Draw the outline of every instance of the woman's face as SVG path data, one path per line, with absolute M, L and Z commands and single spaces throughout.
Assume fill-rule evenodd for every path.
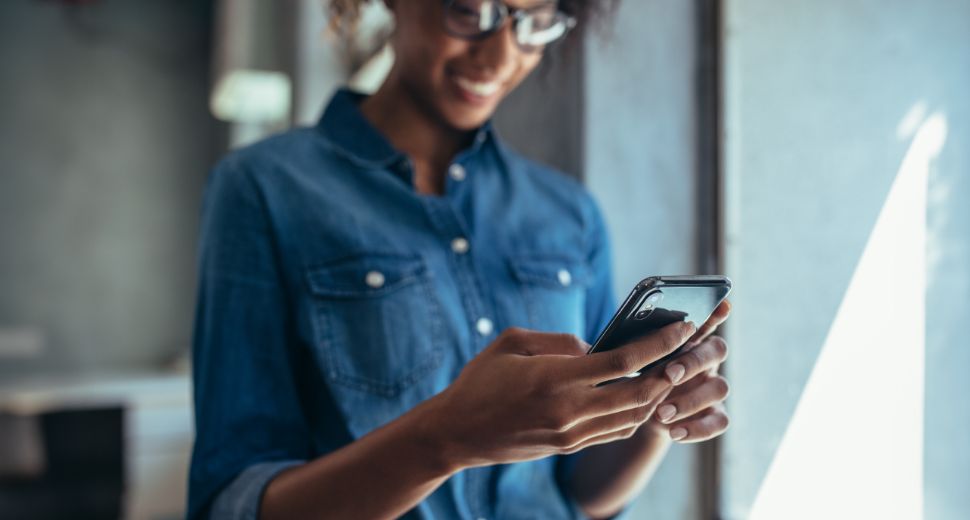
M 442 0 L 399 0 L 388 3 L 395 15 L 396 31 L 393 40 L 396 72 L 404 87 L 424 110 L 448 126 L 460 130 L 468 130 L 478 127 L 491 117 L 500 101 L 520 83 L 540 62 L 543 50 L 528 53 L 521 50 L 515 40 L 511 24 L 507 22 L 502 29 L 481 40 L 469 41 L 449 35 L 444 28 L 444 10 Z M 507 2 L 510 7 L 526 7 L 549 0 L 514 0 Z

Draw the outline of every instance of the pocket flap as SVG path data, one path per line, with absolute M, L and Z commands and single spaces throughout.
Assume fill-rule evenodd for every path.
M 510 258 L 511 267 L 516 278 L 521 282 L 545 286 L 553 288 L 566 288 L 576 285 L 583 286 L 587 284 L 589 276 L 588 269 L 585 263 L 576 259 L 560 256 L 532 255 L 521 255 Z
M 356 298 L 379 297 L 412 283 L 427 272 L 425 263 L 422 257 L 418 256 L 387 253 L 369 253 L 345 257 L 312 267 L 307 270 L 307 279 L 311 293 L 321 296 L 343 298 Z

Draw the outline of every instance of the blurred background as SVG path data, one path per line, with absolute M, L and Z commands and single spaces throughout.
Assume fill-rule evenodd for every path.
M 541 68 L 505 103 L 496 118 L 498 129 L 514 147 L 583 181 L 601 202 L 615 246 L 616 290 L 621 295 L 644 275 L 724 272 L 735 280 L 734 314 L 723 332 L 733 349 L 725 370 L 732 382 L 732 429 L 716 443 L 675 447 L 634 507 L 634 518 L 691 519 L 867 518 L 970 519 L 970 345 L 963 333 L 970 317 L 970 40 L 970 0 L 626 0 L 609 29 L 582 37 L 577 49 L 553 48 Z M 209 169 L 227 150 L 292 126 L 313 124 L 336 85 L 373 90 L 394 58 L 381 48 L 388 16 L 378 7 L 367 12 L 359 41 L 339 43 L 326 35 L 322 0 L 9 0 L 0 4 L 0 413 L 0 518 L 167 518 L 182 516 L 192 429 L 188 362 L 195 279 L 194 263 L 201 192 Z

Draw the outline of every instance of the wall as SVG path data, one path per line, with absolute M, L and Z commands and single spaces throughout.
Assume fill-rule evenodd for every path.
M 875 518 L 885 509 L 895 517 L 966 518 L 970 509 L 965 487 L 970 471 L 968 380 L 963 374 L 970 361 L 962 331 L 970 309 L 970 211 L 964 202 L 970 192 L 970 2 L 950 0 L 920 2 L 731 0 L 727 2 L 725 120 L 729 273 L 736 281 L 735 310 L 730 330 L 733 425 L 724 448 L 724 511 L 726 518 L 765 518 L 763 505 L 787 486 L 794 494 L 782 516 L 792 518 L 862 511 Z M 843 491 L 828 486 L 848 476 L 857 477 Z M 784 461 L 803 460 L 787 474 Z M 912 363 L 892 365 L 899 355 Z M 800 445 L 800 455 L 783 447 Z
M 610 32 L 586 42 L 585 65 L 584 169 L 586 182 L 603 209 L 614 246 L 616 296 L 623 298 L 636 282 L 649 275 L 689 274 L 697 271 L 695 177 L 695 18 L 694 3 L 677 0 L 659 0 L 647 2 L 623 1 Z M 674 446 L 634 509 L 634 518 L 697 518 L 701 513 L 699 477 L 700 452 L 698 446 Z
M 194 252 L 202 182 L 214 158 L 215 136 L 207 108 L 209 7 L 207 2 L 160 0 L 136 2 L 110 0 L 69 8 L 54 3 L 17 0 L 0 5 L 0 63 L 5 64 L 0 83 L 3 116 L 0 131 L 0 330 L 21 332 L 0 335 L 12 343 L 31 343 L 40 349 L 32 356 L 0 359 L 0 376 L 43 371 L 97 372 L 153 366 L 188 347 L 194 290 Z M 13 351 L 25 345 L 7 344 Z
M 494 118 L 496 128 L 502 137 L 521 153 L 551 166 L 575 178 L 582 178 L 584 167 L 583 159 L 586 146 L 583 129 L 585 73 L 582 40 L 563 41 L 548 50 L 539 67 L 514 91 L 501 104 Z

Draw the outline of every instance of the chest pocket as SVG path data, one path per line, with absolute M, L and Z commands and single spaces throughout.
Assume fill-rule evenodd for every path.
M 313 318 L 316 337 L 316 348 L 330 380 L 337 384 L 364 392 L 390 398 L 395 397 L 441 363 L 443 352 L 439 334 L 441 316 L 431 288 L 431 275 L 422 257 L 394 254 L 364 254 L 342 259 L 309 269 L 307 279 L 313 302 Z
M 510 258 L 510 267 L 519 284 L 531 327 L 541 331 L 572 333 L 582 336 L 585 326 L 585 295 L 589 280 L 588 268 L 584 262 L 566 257 L 531 255 L 523 255 Z

